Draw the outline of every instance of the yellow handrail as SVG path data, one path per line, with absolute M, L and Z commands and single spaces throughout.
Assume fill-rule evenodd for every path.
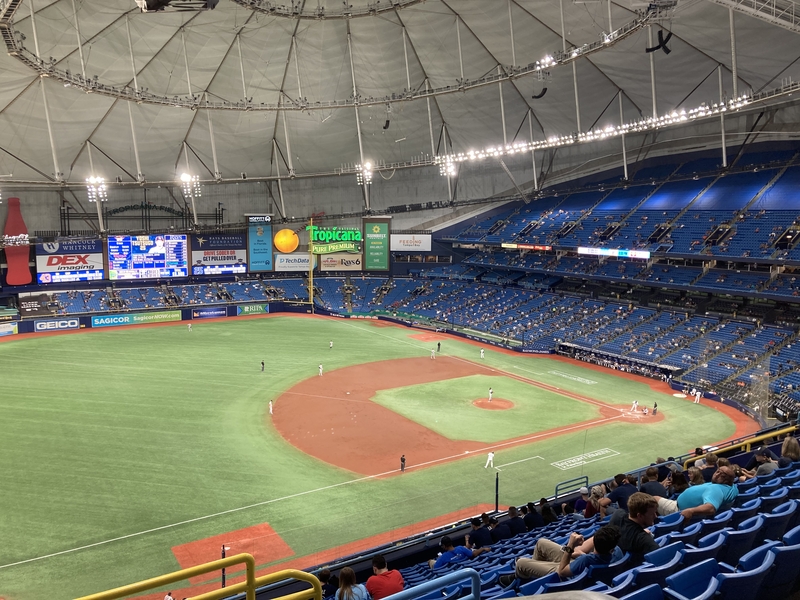
M 772 438 L 795 432 L 799 428 L 796 426 L 789 426 L 780 430 L 758 436 L 739 442 L 718 448 L 712 452 L 716 454 L 722 452 L 737 449 L 748 452 L 751 450 L 753 444 Z M 686 469 L 704 456 L 697 456 L 687 459 L 683 464 L 684 471 Z
M 317 577 L 306 572 L 292 569 L 284 570 L 255 578 L 255 559 L 251 554 L 242 553 L 135 583 L 80 598 L 77 600 L 114 600 L 163 586 L 234 565 L 244 564 L 246 568 L 246 580 L 242 582 L 192 597 L 191 600 L 220 600 L 246 591 L 246 600 L 256 600 L 256 588 L 287 579 L 294 579 L 311 583 L 311 589 L 290 594 L 282 597 L 277 600 L 322 600 L 322 587 Z

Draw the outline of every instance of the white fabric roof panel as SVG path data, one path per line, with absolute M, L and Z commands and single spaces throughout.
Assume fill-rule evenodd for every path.
M 445 123 L 455 152 L 501 144 L 503 139 L 499 85 L 492 84 L 430 98 L 431 123 L 425 98 L 387 103 L 380 99 L 412 90 L 457 85 L 463 71 L 465 80 L 474 81 L 513 64 L 509 3 L 498 0 L 431 0 L 355 18 L 295 19 L 252 10 L 231 0 L 221 0 L 215 11 L 140 13 L 133 0 L 83 0 L 77 3 L 86 76 L 108 86 L 134 86 L 128 40 L 129 25 L 139 89 L 158 95 L 234 103 L 252 98 L 253 105 L 289 105 L 307 98 L 308 110 L 291 110 L 283 113 L 260 110 L 197 110 L 145 102 L 131 104 L 142 171 L 149 181 L 172 181 L 185 167 L 184 140 L 207 167 L 190 151 L 189 166 L 205 179 L 213 168 L 208 112 L 211 116 L 219 166 L 223 178 L 287 175 L 287 164 L 273 152 L 273 137 L 285 158 L 291 146 L 291 161 L 297 176 L 333 172 L 362 161 L 353 106 L 317 109 L 317 103 L 352 100 L 353 88 L 347 33 L 351 33 L 353 66 L 359 98 L 377 102 L 359 109 L 363 157 L 375 163 L 404 162 L 431 153 L 431 125 L 437 152 L 445 152 L 440 133 Z M 86 147 L 87 139 L 135 176 L 136 165 L 127 100 L 84 91 L 52 78 L 43 77 L 10 55 L 0 57 L 0 146 L 21 160 L 0 152 L 0 168 L 20 180 L 45 180 L 54 170 L 41 86 L 45 85 L 57 162 L 68 181 L 81 182 L 91 174 Z M 679 0 L 673 18 L 653 27 L 673 31 L 670 54 L 654 53 L 658 112 L 718 101 L 717 64 L 722 63 L 725 92 L 731 95 L 731 59 L 727 9 L 703 0 Z M 650 67 L 646 28 L 576 61 L 582 130 L 619 122 L 618 92 L 621 88 L 626 120 L 651 115 Z M 577 132 L 572 67 L 553 67 L 546 82 L 531 74 L 502 83 L 507 140 L 528 140 L 527 111 L 534 110 L 534 136 L 538 139 Z M 738 13 L 735 17 L 739 91 L 773 87 L 784 77 L 800 78 L 797 34 Z M 23 0 L 12 21 L 26 50 L 35 51 L 30 2 L 35 1 L 35 20 L 40 59 L 78 75 L 82 70 L 71 0 Z M 510 0 L 516 66 L 524 66 L 562 49 L 559 1 Z M 562 0 L 567 47 L 596 42 L 608 30 L 608 2 L 579 3 Z M 618 0 L 610 4 L 615 29 L 637 18 L 629 2 Z M 95 150 L 94 165 L 111 179 L 121 171 Z M 299 8 L 306 15 L 321 6 L 333 13 L 341 3 L 320 1 Z M 351 0 L 357 9 L 366 7 L 366 0 Z M 548 94 L 534 100 L 545 86 Z

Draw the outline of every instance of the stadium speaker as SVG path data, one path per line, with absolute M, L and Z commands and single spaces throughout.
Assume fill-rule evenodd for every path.
M 385 122 L 385 123 L 383 126 L 383 130 L 387 130 L 389 128 L 390 124 L 390 120 L 388 118 Z
M 547 94 L 548 88 L 546 87 L 544 87 L 540 93 L 532 96 L 532 99 L 540 99 L 545 96 L 546 92 Z
M 242 180 L 246 180 L 247 179 L 247 175 L 246 172 L 241 172 L 241 178 Z

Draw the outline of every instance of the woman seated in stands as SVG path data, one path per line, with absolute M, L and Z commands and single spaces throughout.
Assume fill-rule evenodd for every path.
M 689 481 L 690 485 L 700 485 L 706 483 L 702 473 L 701 469 L 695 467 L 691 467 L 688 469 Z
M 368 600 L 370 596 L 363 584 L 357 584 L 355 574 L 352 568 L 348 567 L 344 567 L 341 571 L 339 577 L 339 588 L 336 592 L 335 597 L 336 600 Z
M 787 435 L 784 439 L 781 451 L 781 457 L 778 462 L 779 467 L 784 467 L 788 466 L 793 462 L 800 461 L 800 444 L 797 439 L 791 436 Z

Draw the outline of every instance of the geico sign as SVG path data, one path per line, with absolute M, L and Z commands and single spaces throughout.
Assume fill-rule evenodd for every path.
M 59 255 L 49 256 L 47 259 L 47 266 L 70 266 L 85 265 L 88 267 L 89 263 L 88 262 L 89 254 L 84 255 Z
M 79 319 L 70 319 L 68 320 L 40 321 L 35 322 L 35 331 L 61 330 L 68 329 L 75 329 L 79 328 Z

